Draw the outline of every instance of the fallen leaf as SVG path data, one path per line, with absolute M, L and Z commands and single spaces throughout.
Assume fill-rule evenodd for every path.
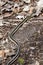
M 3 14 L 3 16 L 4 18 L 9 17 L 14 13 L 12 11 L 11 13 L 7 13 Z
M 29 15 L 30 14 L 33 12 L 34 7 L 30 7 Z

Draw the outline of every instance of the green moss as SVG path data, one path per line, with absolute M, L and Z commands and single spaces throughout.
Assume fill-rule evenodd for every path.
M 21 65 L 25 64 L 24 63 L 24 59 L 23 58 L 19 58 L 18 61 Z

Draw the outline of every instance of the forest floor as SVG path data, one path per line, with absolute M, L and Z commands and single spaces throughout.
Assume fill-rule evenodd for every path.
M 43 12 L 40 16 L 33 18 L 30 20 L 29 20 L 23 24 L 23 26 L 14 34 L 13 38 L 16 40 L 20 47 L 19 57 L 18 58 L 12 65 L 43 65 Z M 18 3 L 16 4 L 17 3 L 14 4 L 13 2 L 9 2 L 9 3 L 4 4 L 6 5 L 2 4 L 5 6 L 1 6 L 0 9 L 1 9 L 0 12 L 0 33 L 2 33 L 4 38 L 6 38 L 9 32 L 10 34 L 11 30 L 17 26 L 29 13 L 29 11 L 23 12 L 23 8 L 26 6 L 29 6 L 25 3 L 24 5 L 23 1 L 20 5 L 20 2 L 18 7 Z M 12 4 L 13 4 L 18 8 L 15 9 Z M 16 16 L 20 15 L 19 16 L 19 17 Z M 33 6 L 32 9 L 34 8 Z M 10 6 L 11 4 L 11 8 Z M 1 64 L 3 65 L 3 63 Z M 28 7 L 27 8 L 28 10 Z

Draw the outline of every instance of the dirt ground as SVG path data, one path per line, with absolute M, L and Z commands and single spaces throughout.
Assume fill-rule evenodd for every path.
M 42 19 L 40 19 L 41 17 L 40 18 L 36 18 L 26 22 L 26 23 L 24 23 L 24 25 L 14 35 L 13 37 L 17 42 L 19 44 L 20 48 L 19 56 L 18 59 L 13 63 L 13 65 L 38 65 L 38 64 L 43 65 L 43 18 Z M 3 34 L 5 34 L 5 38 L 7 33 L 9 33 L 14 27 L 17 26 L 19 22 L 16 22 L 17 25 L 14 25 L 15 23 L 13 22 L 13 24 L 11 26 L 9 25 L 9 26 L 6 26 L 6 25 L 2 27 L 0 27 L 1 30 L 1 29 Z M 6 34 L 5 33 L 6 33 Z M 20 60 L 21 60 L 21 61 Z
M 43 64 L 43 20 L 38 20 L 36 21 L 36 20 L 33 20 L 33 22 L 32 21 L 29 22 L 29 21 L 23 25 L 14 36 L 15 39 L 18 43 L 20 45 L 20 57 L 24 59 L 25 62 L 24 62 L 24 65 L 35 65 L 35 61 L 38 61 L 40 63 L 40 65 L 42 65 Z M 34 49 L 31 48 L 33 47 Z M 36 65 L 38 65 L 38 63 Z M 36 60 L 34 61 L 34 60 Z M 34 62 L 32 63 L 32 62 Z M 32 54 L 32 55 L 31 55 Z M 33 59 L 33 60 L 32 59 Z M 29 64 L 30 63 L 30 64 Z M 19 64 L 18 65 L 19 65 Z

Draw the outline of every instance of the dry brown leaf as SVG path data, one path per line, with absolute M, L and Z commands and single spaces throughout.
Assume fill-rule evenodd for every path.
M 12 11 L 15 13 L 17 13 L 21 11 L 21 9 L 19 8 L 12 8 Z
M 43 17 L 43 12 L 42 15 Z
M 4 50 L 0 50 L 0 57 L 4 57 L 5 53 L 4 54 Z
M 7 13 L 3 14 L 3 17 L 10 17 L 13 13 L 12 11 L 11 13 Z
M 34 7 L 30 7 L 29 15 L 30 14 L 33 12 Z

